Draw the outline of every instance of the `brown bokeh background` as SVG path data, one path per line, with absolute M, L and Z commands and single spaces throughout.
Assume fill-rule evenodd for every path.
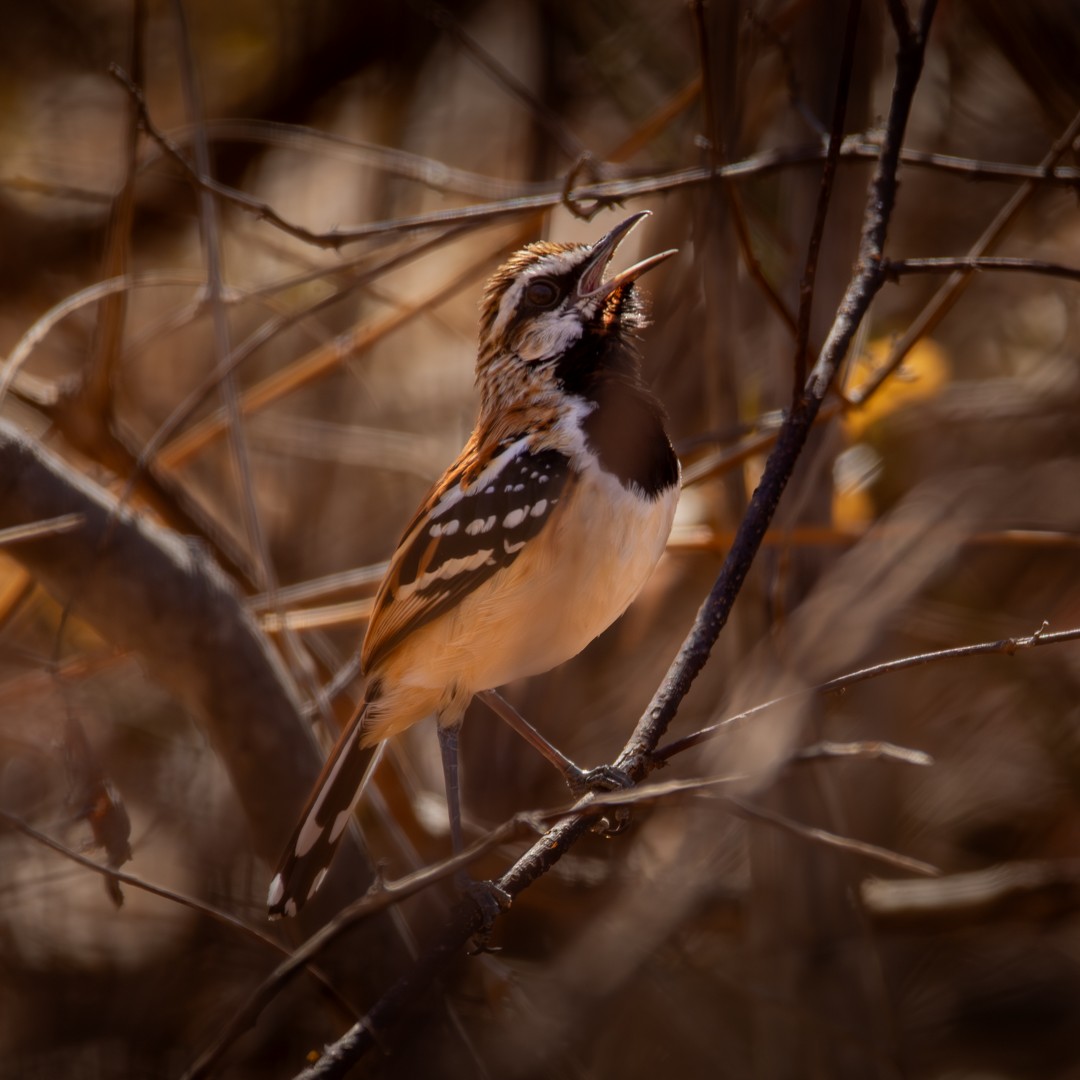
M 588 242 L 633 209 L 654 211 L 620 259 L 677 246 L 681 254 L 647 277 L 654 320 L 642 343 L 647 374 L 665 405 L 688 480 L 670 550 L 632 612 L 574 661 L 505 693 L 568 754 L 586 767 L 613 759 L 655 690 L 717 573 L 792 388 L 794 341 L 747 264 L 744 232 L 762 275 L 794 312 L 816 205 L 848 4 L 833 0 L 682 2 L 256 3 L 6 4 L 0 132 L 0 353 L 10 357 L 39 319 L 70 300 L 70 309 L 29 350 L 0 406 L 0 417 L 92 484 L 127 499 L 137 518 L 186 536 L 195 565 L 219 564 L 248 612 L 288 715 L 274 720 L 232 668 L 234 640 L 212 614 L 163 589 L 153 628 L 123 618 L 126 578 L 145 583 L 151 570 L 85 544 L 76 583 L 27 542 L 0 549 L 0 810 L 103 862 L 100 842 L 127 812 L 133 858 L 123 869 L 294 943 L 363 887 L 375 863 L 392 879 L 445 855 L 448 844 L 434 731 L 423 724 L 391 746 L 322 906 L 299 928 L 264 924 L 268 861 L 360 685 L 348 665 L 362 637 L 364 608 L 402 525 L 470 431 L 477 299 L 484 279 L 513 248 L 540 235 Z M 797 696 L 673 762 L 657 778 L 733 777 L 730 786 L 640 809 L 619 839 L 587 838 L 518 901 L 494 934 L 501 951 L 464 960 L 364 1065 L 375 1076 L 1077 1077 L 1080 651 L 1071 643 L 912 668 L 827 697 L 799 691 L 893 656 L 1080 625 L 1080 313 L 1076 277 L 982 272 L 861 413 L 826 408 L 729 624 L 671 731 L 676 737 L 790 691 Z M 119 908 L 101 878 L 44 847 L 8 822 L 0 827 L 0 1077 L 164 1077 L 186 1070 L 281 957 L 227 922 L 125 884 Z M 986 164 L 1037 165 L 1080 109 L 1080 8 L 1053 0 L 942 0 L 905 145 Z M 440 926 L 450 897 L 434 889 L 333 947 L 324 984 L 294 979 L 216 1067 L 218 1076 L 289 1077 L 383 994 Z M 906 163 L 887 249 L 893 258 L 965 255 L 1021 186 L 1021 178 Z M 560 777 L 476 705 L 463 732 L 465 812 L 475 835 L 523 810 L 567 803 Z M 841 161 L 816 279 L 809 343 L 821 346 L 852 271 L 872 163 Z M 1041 178 L 993 246 L 993 253 L 1077 266 L 1076 171 L 1070 183 Z M 863 3 L 845 129 L 870 144 L 889 103 L 895 45 L 883 4 Z M 947 279 L 918 273 L 882 289 L 843 377 L 855 387 Z M 111 63 L 143 86 L 149 119 L 193 163 L 204 145 L 213 177 L 254 204 L 203 194 L 154 139 L 135 136 L 133 100 Z M 578 183 L 640 179 L 639 195 L 583 221 L 557 200 L 572 170 Z M 915 872 L 785 828 L 791 821 L 876 845 L 943 871 L 913 899 Z M 863 754 L 799 761 L 800 748 L 875 739 L 926 753 L 932 765 Z M 736 182 L 664 183 L 674 172 L 787 152 Z M 312 234 L 370 226 L 367 234 L 340 246 L 290 234 L 252 210 L 255 202 Z M 171 652 L 162 624 L 202 637 L 201 661 Z M 529 841 L 524 836 L 487 855 L 476 872 L 497 875 Z M 454 209 L 513 200 L 500 215 L 459 221 Z M 117 804 L 87 816 L 107 780 Z M 215 378 L 231 350 L 243 349 L 229 379 Z M 523 200 L 554 193 L 542 213 Z

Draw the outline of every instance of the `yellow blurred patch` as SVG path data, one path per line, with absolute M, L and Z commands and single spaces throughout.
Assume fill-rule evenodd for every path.
M 861 529 L 870 524 L 876 515 L 872 490 L 883 468 L 879 455 L 864 439 L 867 433 L 880 420 L 899 409 L 935 397 L 950 378 L 950 365 L 944 350 L 931 340 L 923 338 L 911 349 L 900 366 L 864 404 L 844 411 L 842 420 L 847 446 L 835 463 L 831 522 L 839 529 Z M 887 360 L 892 342 L 882 337 L 873 342 L 851 367 L 844 389 L 847 396 L 856 396 Z
M 901 365 L 863 405 L 846 410 L 843 417 L 843 426 L 850 442 L 856 441 L 879 420 L 904 406 L 934 397 L 948 380 L 951 368 L 944 350 L 931 340 L 921 339 L 908 353 Z M 847 396 L 856 395 L 886 361 L 892 341 L 882 338 L 874 341 L 851 367 L 844 389 Z

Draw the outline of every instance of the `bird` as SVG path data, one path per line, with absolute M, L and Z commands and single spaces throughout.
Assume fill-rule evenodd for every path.
M 472 696 L 556 667 L 574 656 L 622 615 L 645 584 L 666 547 L 680 490 L 681 467 L 665 428 L 666 413 L 642 375 L 638 339 L 648 320 L 637 280 L 677 251 L 662 251 L 608 277 L 608 266 L 621 242 L 650 212 L 630 215 L 591 245 L 537 241 L 514 253 L 486 284 L 481 303 L 476 373 L 480 413 L 464 449 L 423 500 L 401 537 L 375 598 L 359 661 L 366 679 L 362 703 L 341 734 L 318 778 L 268 890 L 270 917 L 294 916 L 320 886 L 350 817 L 373 746 L 434 713 L 442 753 L 452 840 L 462 846 L 457 789 L 457 734 Z

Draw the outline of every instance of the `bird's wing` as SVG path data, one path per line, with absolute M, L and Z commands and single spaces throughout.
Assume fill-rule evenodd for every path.
M 570 458 L 556 449 L 531 450 L 528 437 L 505 438 L 495 446 L 489 463 L 480 466 L 475 445 L 471 442 L 426 499 L 401 539 L 375 601 L 361 655 L 362 668 L 368 672 L 413 631 L 452 608 L 466 595 L 511 563 L 553 518 L 573 476 Z

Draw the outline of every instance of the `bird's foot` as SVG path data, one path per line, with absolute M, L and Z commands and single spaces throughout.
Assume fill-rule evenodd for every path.
M 477 881 L 471 878 L 459 876 L 456 883 L 461 894 L 475 905 L 480 915 L 480 927 L 473 936 L 470 955 L 498 951 L 490 945 L 490 939 L 496 919 L 511 907 L 512 897 L 493 880 Z
M 566 775 L 567 782 L 575 796 L 580 797 L 591 792 L 598 795 L 631 789 L 635 783 L 624 770 L 612 765 L 602 765 L 590 770 L 582 770 L 576 767 L 573 771 L 568 771 Z M 623 831 L 629 824 L 631 815 L 629 807 L 613 807 L 590 828 L 594 832 L 608 837 Z

